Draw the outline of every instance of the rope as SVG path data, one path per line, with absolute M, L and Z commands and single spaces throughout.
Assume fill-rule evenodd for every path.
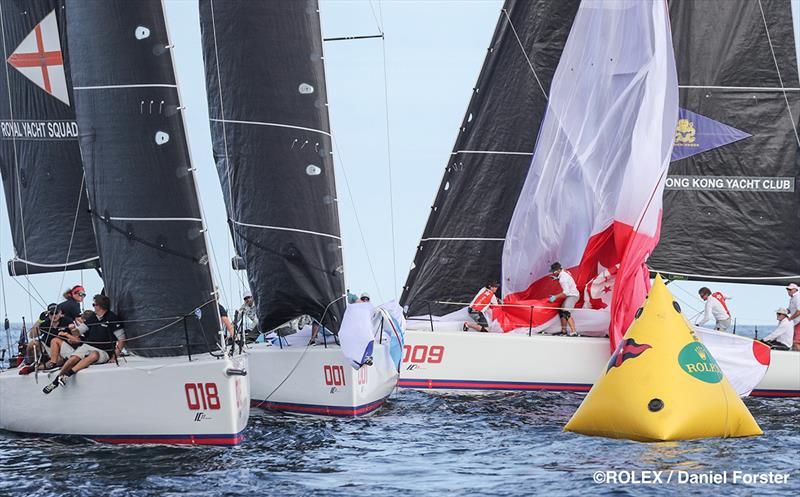
M 386 132 L 387 154 L 388 183 L 389 195 L 389 208 L 392 243 L 392 258 L 393 280 L 394 285 L 392 294 L 396 296 L 397 288 L 396 242 L 393 191 L 393 180 L 391 154 L 390 125 L 388 90 L 388 76 L 386 60 L 386 56 L 385 37 L 381 36 L 381 43 L 383 71 L 384 94 L 385 126 Z M 383 35 L 382 24 L 377 25 Z M 369 6 L 373 7 L 371 1 Z
M 366 258 L 374 284 L 377 290 L 380 301 L 384 300 L 379 286 L 366 242 L 353 195 L 349 182 L 345 166 L 337 142 L 332 132 L 331 134 L 332 142 L 336 153 L 348 193 L 348 196 L 351 204 L 363 247 L 365 252 Z

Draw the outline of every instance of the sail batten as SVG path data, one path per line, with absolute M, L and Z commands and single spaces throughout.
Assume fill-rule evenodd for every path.
M 262 2 L 201 0 L 199 4 L 213 150 L 238 259 L 234 267 L 244 262 L 262 329 L 268 330 L 304 314 L 310 315 L 336 331 L 339 327 L 344 309 L 344 284 L 342 255 L 318 8 L 317 0 Z M 247 39 L 247 46 L 259 47 L 257 53 L 248 53 L 241 41 Z
M 97 268 L 99 263 L 84 181 L 74 110 L 72 106 L 71 74 L 68 62 L 63 0 L 1 0 L 0 5 L 0 28 L 2 39 L 4 71 L 0 78 L 0 163 L 15 255 L 8 263 L 8 271 L 12 276 Z
M 74 95 L 82 151 L 99 250 L 103 261 L 105 289 L 114 310 L 124 321 L 130 349 L 143 356 L 172 356 L 216 350 L 220 325 L 215 288 L 211 274 L 201 207 L 190 159 L 162 4 L 159 0 L 114 0 L 99 2 L 73 2 L 68 5 L 69 42 L 76 90 Z

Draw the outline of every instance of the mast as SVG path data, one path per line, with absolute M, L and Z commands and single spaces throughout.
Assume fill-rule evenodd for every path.
M 338 329 L 344 309 L 344 287 L 342 254 L 317 0 L 254 2 L 246 0 L 223 1 L 200 0 L 200 14 L 213 149 L 237 254 L 242 257 L 254 295 L 262 328 L 268 330 L 300 315 L 308 314 L 334 330 Z
M 507 229 L 531 163 L 540 124 L 544 116 L 551 81 L 580 2 L 576 0 L 552 2 L 521 0 L 506 0 L 475 88 L 460 129 L 401 297 L 401 302 L 408 315 L 428 314 L 428 301 L 466 302 L 490 279 L 499 281 L 503 246 Z M 455 311 L 457 307 L 432 303 L 429 308 L 435 315 Z
M 8 264 L 10 275 L 36 274 L 100 267 L 86 193 L 73 104 L 72 85 L 65 32 L 64 0 L 0 0 L 0 26 L 4 65 L 0 80 L 0 163 L 15 254 Z
M 199 353 L 216 349 L 220 324 L 200 205 L 189 156 L 164 15 L 160 0 L 73 2 L 68 5 L 68 31 L 74 81 L 76 115 L 81 132 L 80 141 L 100 253 L 104 263 L 104 280 L 113 308 L 125 322 L 130 349 L 144 356 L 182 355 L 189 351 Z
M 800 251 L 796 245 L 800 228 L 800 181 L 798 123 L 800 119 L 800 88 L 790 1 L 711 0 L 702 2 L 670 1 L 670 12 L 680 88 L 680 112 L 672 163 L 664 197 L 663 237 L 649 261 L 650 268 L 672 278 L 723 281 L 739 283 L 780 284 L 800 280 Z

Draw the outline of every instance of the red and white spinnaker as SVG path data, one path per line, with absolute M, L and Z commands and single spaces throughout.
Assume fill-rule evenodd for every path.
M 550 263 L 558 261 L 573 274 L 580 290 L 604 271 L 615 273 L 611 300 L 609 333 L 612 349 L 627 328 L 649 287 L 649 275 L 645 262 L 659 238 L 663 188 L 670 159 L 678 113 L 678 85 L 666 2 L 635 1 L 604 2 L 591 0 L 581 4 L 553 80 L 547 110 L 529 172 L 510 224 L 503 251 L 503 289 L 506 303 L 518 303 L 519 307 L 493 307 L 492 316 L 506 330 L 540 324 L 556 316 L 546 298 L 561 291 L 548 275 Z M 592 308 L 592 301 L 578 305 Z M 595 305 L 604 301 L 596 296 Z

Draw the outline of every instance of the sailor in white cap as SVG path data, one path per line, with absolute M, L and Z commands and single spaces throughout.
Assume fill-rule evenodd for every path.
M 793 349 L 800 352 L 800 287 L 795 283 L 791 283 L 785 287 L 790 298 L 790 301 L 788 307 L 788 319 L 794 324 Z
M 780 308 L 776 310 L 778 325 L 774 331 L 765 337 L 764 337 L 762 341 L 773 349 L 780 350 L 790 350 L 794 333 L 793 323 L 788 319 L 789 311 L 785 308 Z

